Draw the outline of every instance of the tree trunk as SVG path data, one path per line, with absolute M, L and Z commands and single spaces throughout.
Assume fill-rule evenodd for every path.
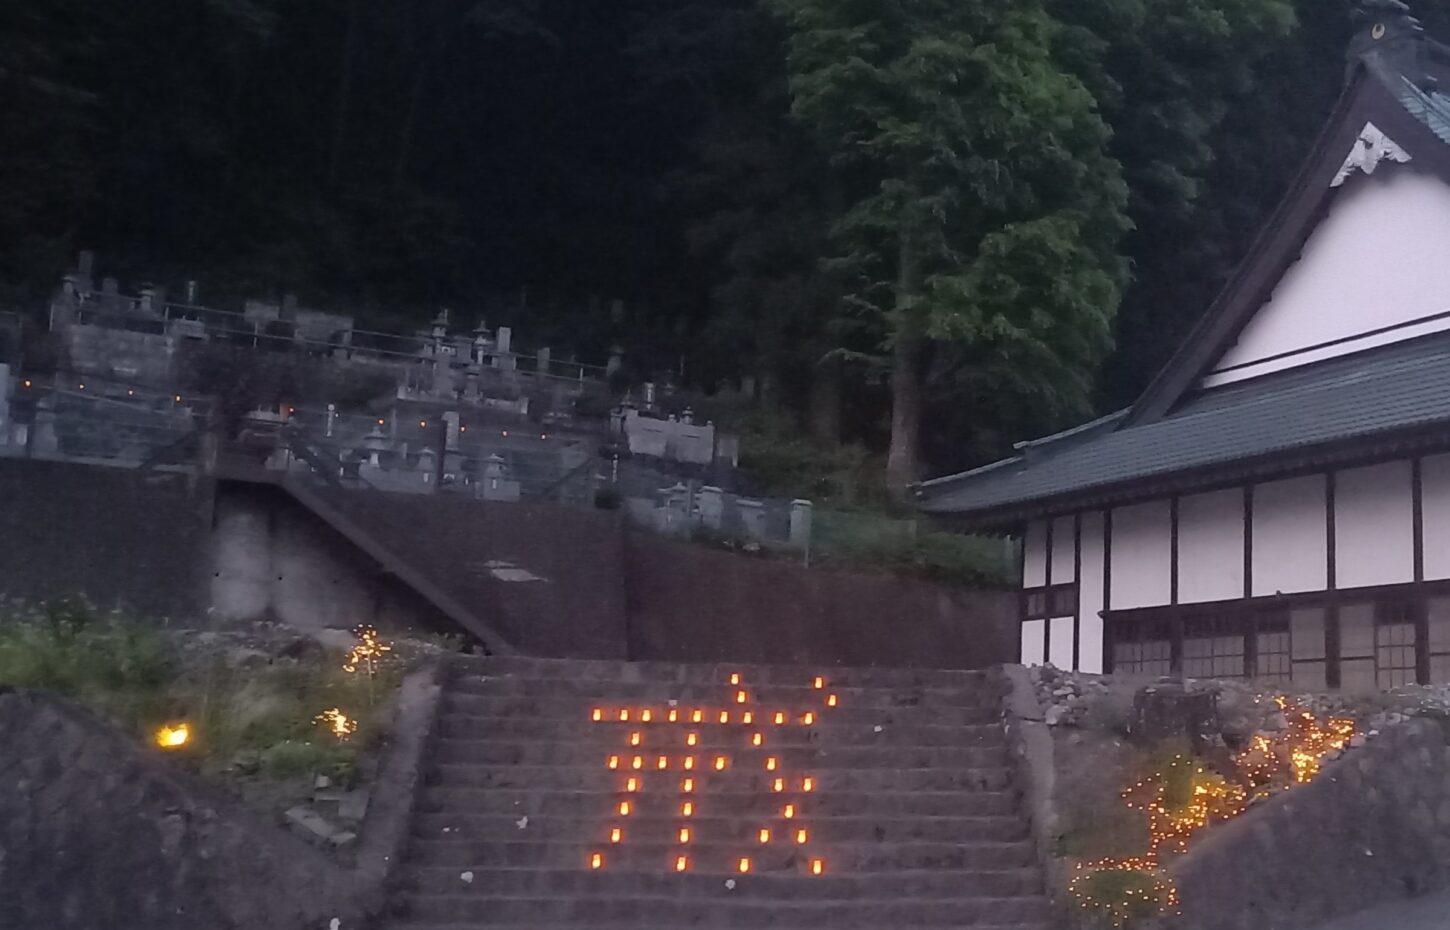
M 840 441 L 842 416 L 842 366 L 836 358 L 832 357 L 818 364 L 813 371 L 809 401 L 809 433 L 813 439 L 823 443 L 834 444 Z
M 338 183 L 342 158 L 342 151 L 345 145 L 347 117 L 350 101 L 353 76 L 353 65 L 357 38 L 360 0 L 348 0 L 347 24 L 340 66 L 337 106 L 334 119 L 332 143 L 329 158 L 327 179 L 329 188 L 335 190 Z
M 913 305 L 920 289 L 918 258 L 908 232 L 901 233 L 896 314 L 891 378 L 892 408 L 891 433 L 886 472 L 888 493 L 898 502 L 910 501 L 910 485 L 917 480 L 917 455 L 923 403 L 924 358 L 925 338 L 921 311 Z

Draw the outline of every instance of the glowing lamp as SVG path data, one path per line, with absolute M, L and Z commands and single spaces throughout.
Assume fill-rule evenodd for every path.
M 780 792 L 784 791 L 784 779 L 776 778 L 772 784 L 772 790 L 775 792 Z
M 629 816 L 632 808 L 631 803 L 627 800 L 619 802 L 618 811 L 621 816 Z
M 607 768 L 611 770 L 616 770 L 619 766 L 619 757 L 616 755 L 611 755 L 608 759 L 607 764 Z
M 729 683 L 732 685 L 737 685 L 740 683 L 741 677 L 738 672 L 730 675 Z
M 753 723 L 753 712 L 747 711 L 742 714 L 742 723 L 749 725 Z
M 383 418 L 379 418 L 376 422 L 377 426 L 381 426 L 385 425 L 385 421 Z
M 678 841 L 683 844 L 691 842 L 691 833 L 690 829 L 686 827 L 681 827 L 678 832 Z
M 615 827 L 611 829 L 610 838 L 610 842 L 616 844 L 622 841 L 622 829 Z
M 748 873 L 751 868 L 751 860 L 748 858 L 741 858 L 738 862 L 737 867 L 738 871 L 743 874 Z
M 804 845 L 808 839 L 808 831 L 805 829 L 799 829 L 796 834 L 795 840 L 798 845 Z
M 177 394 L 174 397 L 174 403 L 180 403 L 182 399 L 181 395 Z M 295 413 L 295 408 L 289 408 L 289 413 Z
M 776 757 L 770 757 L 766 760 L 765 771 L 775 771 L 779 762 Z
M 783 712 L 776 712 L 774 716 L 774 723 L 777 725 L 783 725 L 786 721 L 786 714 Z
M 155 742 L 158 747 L 169 750 L 179 749 L 187 744 L 190 738 L 190 731 L 188 723 L 179 723 L 174 726 L 169 725 L 160 727 L 155 734 Z
M 813 679 L 813 687 L 818 690 L 823 689 L 825 683 L 823 677 L 818 676 Z
M 631 765 L 634 770 L 641 770 L 643 767 L 643 758 L 640 756 L 635 756 L 632 760 Z
M 819 875 L 823 874 L 824 868 L 824 860 L 816 859 L 811 860 L 811 861 L 811 873 L 814 875 Z
M 724 771 L 728 764 L 728 759 L 723 756 L 717 756 L 714 761 L 714 768 L 718 771 Z
M 769 829 L 761 828 L 758 833 L 758 839 L 759 843 L 764 844 L 769 843 L 770 841 L 771 834 Z
M 802 789 L 805 792 L 812 792 L 814 789 L 814 779 L 810 777 L 803 778 Z
M 678 872 L 683 872 L 687 871 L 689 866 L 687 857 L 683 856 L 679 856 L 676 860 L 675 865 L 675 870 Z
M 660 770 L 664 770 L 668 768 L 668 757 L 664 756 L 660 756 L 657 761 L 657 768 Z
M 729 711 L 721 711 L 719 715 L 719 721 L 721 725 L 729 723 Z
M 826 702 L 827 706 L 833 708 L 837 706 L 838 702 L 837 695 L 832 694 L 827 697 Z
M 641 711 L 640 718 L 643 723 L 648 723 L 652 722 L 652 712 L 649 708 Z
M 604 862 L 602 854 L 598 853 L 595 853 L 591 856 L 590 865 L 591 870 L 598 870 L 602 868 Z
M 686 778 L 682 780 L 681 789 L 683 793 L 693 793 L 695 783 L 693 778 Z
M 748 692 L 741 690 L 736 693 L 736 703 L 741 704 L 747 703 L 748 699 Z
M 703 711 L 700 709 L 695 709 L 691 715 L 692 722 L 697 724 L 703 722 Z
M 629 741 L 629 746 L 640 746 L 642 739 L 640 732 L 634 732 L 630 734 Z
M 692 817 L 694 812 L 694 804 L 690 801 L 682 802 L 681 811 L 681 815 L 684 817 Z
M 783 817 L 786 819 L 793 819 L 795 815 L 795 804 L 786 804 L 783 810 Z
M 591 718 L 593 722 L 601 722 L 603 718 L 603 711 L 597 708 L 592 711 Z
M 427 420 L 420 420 L 419 423 L 420 428 L 427 428 Z
M 763 743 L 763 737 L 761 733 L 756 733 L 752 735 L 752 745 L 759 748 Z
M 622 722 L 628 722 L 630 718 L 628 709 L 621 709 L 619 712 L 619 720 Z
M 638 791 L 639 783 L 637 778 L 631 777 L 626 781 L 626 791 L 633 793 Z
M 677 722 L 678 718 L 678 711 L 673 709 L 668 712 L 667 721 L 672 723 Z
M 812 712 L 806 712 L 802 718 L 803 725 L 810 726 L 815 723 L 815 714 Z
M 695 757 L 691 756 L 684 757 L 683 766 L 684 770 L 693 770 L 695 766 Z
M 698 742 L 698 734 L 693 732 L 687 734 L 686 741 L 686 746 L 695 746 Z

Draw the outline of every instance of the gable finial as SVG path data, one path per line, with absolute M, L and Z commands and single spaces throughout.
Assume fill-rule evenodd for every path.
M 1423 27 L 1403 0 L 1359 0 L 1353 12 L 1359 27 L 1349 45 L 1350 74 L 1360 62 L 1403 72 L 1418 72 L 1418 53 Z

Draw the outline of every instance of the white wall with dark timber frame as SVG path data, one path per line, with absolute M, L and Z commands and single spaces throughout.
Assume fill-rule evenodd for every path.
M 1251 594 L 1256 597 L 1321 590 L 1327 587 L 1327 524 L 1326 511 L 1327 483 L 1324 475 L 1312 475 L 1255 485 L 1253 489 L 1251 539 Z
M 1179 499 L 1177 570 L 1179 603 L 1198 603 L 1234 599 L 1242 596 L 1244 591 L 1244 547 L 1243 488 L 1232 489 L 1184 496 Z
M 1421 462 L 1423 563 L 1424 578 L 1428 580 L 1450 579 L 1450 455 L 1426 456 Z
M 1190 609 L 1193 605 L 1272 604 L 1273 599 L 1367 589 L 1376 597 L 1399 586 L 1450 581 L 1450 453 L 1278 480 L 1036 520 L 1026 528 L 1023 563 L 1024 611 L 1028 593 L 1039 593 L 1021 626 L 1021 662 L 1096 672 L 1103 670 L 1106 644 L 1105 613 L 1161 608 Z M 1323 654 L 1324 613 L 1294 607 L 1291 613 L 1295 662 L 1311 661 Z
M 1170 603 L 1172 586 L 1172 551 L 1170 503 L 1164 499 L 1114 509 L 1112 517 L 1111 584 L 1110 596 L 1112 609 L 1126 609 L 1164 605 Z
M 1078 670 L 1097 673 L 1103 670 L 1104 622 L 1101 615 L 1106 606 L 1106 577 L 1105 514 L 1099 511 L 1082 514 L 1080 522 L 1080 565 L 1078 635 Z
M 1413 582 L 1414 578 L 1414 527 L 1411 461 L 1398 461 L 1362 468 L 1340 471 L 1335 474 L 1335 583 L 1338 589 Z
M 1307 240 L 1299 260 L 1285 273 L 1265 303 L 1203 382 L 1207 387 L 1258 376 L 1450 328 L 1450 263 L 1443 260 L 1450 245 L 1450 189 L 1439 179 L 1418 170 L 1414 164 L 1382 164 L 1372 176 L 1352 175 L 1339 191 L 1327 215 Z

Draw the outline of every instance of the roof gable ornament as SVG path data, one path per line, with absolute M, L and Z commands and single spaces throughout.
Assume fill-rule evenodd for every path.
M 1408 163 L 1413 157 L 1375 126 L 1372 122 L 1366 122 L 1347 157 L 1331 182 L 1330 187 L 1339 187 L 1357 170 L 1371 176 L 1385 158 L 1397 163 Z

